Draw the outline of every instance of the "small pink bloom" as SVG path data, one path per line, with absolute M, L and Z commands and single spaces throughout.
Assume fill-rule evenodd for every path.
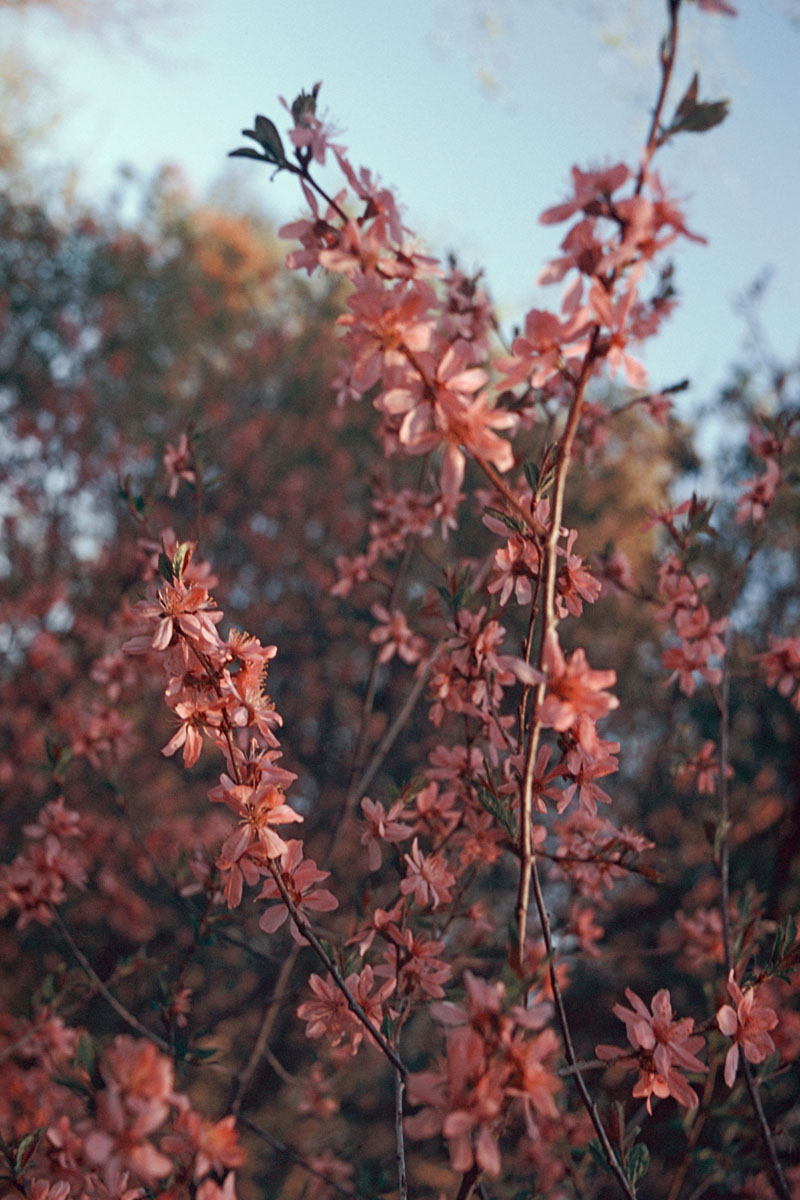
M 751 987 L 744 992 L 735 981 L 732 969 L 728 979 L 728 991 L 736 1006 L 724 1005 L 718 1010 L 716 1018 L 719 1029 L 726 1036 L 734 1039 L 726 1055 L 724 1075 L 727 1086 L 733 1087 L 738 1067 L 740 1045 L 747 1060 L 752 1063 L 760 1063 L 776 1048 L 768 1032 L 778 1025 L 778 1017 L 773 1009 L 755 1004 L 755 988 Z
M 403 894 L 413 894 L 420 907 L 425 908 L 429 906 L 435 909 L 442 903 L 448 903 L 452 895 L 451 890 L 456 881 L 454 875 L 447 869 L 443 856 L 435 854 L 426 857 L 419 848 L 418 840 L 415 836 L 410 854 L 403 855 L 407 865 L 406 877 L 401 881 L 400 889 Z

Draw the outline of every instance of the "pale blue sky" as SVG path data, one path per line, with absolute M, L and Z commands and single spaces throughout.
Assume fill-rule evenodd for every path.
M 664 0 L 486 0 L 184 0 L 177 13 L 146 20 L 133 40 L 112 27 L 102 40 L 41 13 L 20 17 L 0 7 L 0 39 L 20 42 L 53 82 L 51 97 L 65 112 L 58 130 L 38 152 L 42 160 L 77 166 L 83 195 L 97 202 L 112 188 L 120 161 L 149 173 L 164 161 L 180 165 L 198 196 L 224 173 L 247 193 L 259 196 L 278 222 L 293 218 L 301 208 L 293 181 L 246 162 L 225 163 L 226 152 L 241 143 L 240 132 L 259 110 L 285 125 L 277 100 L 323 80 L 320 102 L 342 130 L 354 163 L 367 165 L 398 190 L 409 223 L 439 253 L 453 248 L 468 269 L 482 265 L 506 327 L 522 320 L 527 307 L 558 304 L 557 289 L 536 289 L 534 279 L 547 258 L 555 255 L 563 229 L 538 225 L 537 213 L 566 196 L 570 165 L 635 159 L 657 83 L 656 51 Z M 702 98 L 731 97 L 731 115 L 723 126 L 703 136 L 684 136 L 660 155 L 661 176 L 684 198 L 689 227 L 709 237 L 708 248 L 688 244 L 676 257 L 682 308 L 646 356 L 654 387 L 691 375 L 698 401 L 719 383 L 743 339 L 743 327 L 731 310 L 732 299 L 766 266 L 775 271 L 765 310 L 777 354 L 788 359 L 800 350 L 800 308 L 796 296 L 800 251 L 800 144 L 800 38 L 778 0 L 741 0 L 738 20 L 708 16 L 685 4 L 683 52 L 670 109 L 699 66 Z M 615 29 L 595 16 L 603 9 L 617 13 Z M 477 81 L 481 71 L 500 85 L 488 90 Z M 488 11 L 496 37 L 481 21 Z

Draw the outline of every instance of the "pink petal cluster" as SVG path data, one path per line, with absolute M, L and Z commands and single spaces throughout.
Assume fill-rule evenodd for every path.
M 772 1008 L 756 1004 L 756 989 L 752 986 L 743 991 L 737 983 L 732 969 L 726 986 L 735 1006 L 723 1005 L 718 1009 L 716 1016 L 717 1025 L 722 1033 L 733 1041 L 726 1054 L 724 1073 L 725 1082 L 729 1088 L 734 1084 L 739 1062 L 740 1048 L 748 1062 L 756 1064 L 764 1061 L 767 1056 L 776 1049 L 769 1032 L 778 1025 L 778 1016 Z
M 704 1037 L 692 1033 L 694 1025 L 693 1018 L 674 1020 L 669 990 L 661 989 L 654 996 L 649 1011 L 639 996 L 627 988 L 625 994 L 631 1006 L 615 1005 L 613 1011 L 625 1023 L 628 1040 L 637 1053 L 633 1056 L 616 1046 L 598 1045 L 595 1052 L 602 1061 L 638 1066 L 639 1076 L 633 1090 L 633 1097 L 646 1097 L 647 1109 L 651 1111 L 652 1097 L 665 1098 L 670 1095 L 686 1107 L 696 1107 L 700 1100 L 681 1072 L 705 1073 L 708 1069 L 697 1057 L 696 1052 L 704 1046 Z

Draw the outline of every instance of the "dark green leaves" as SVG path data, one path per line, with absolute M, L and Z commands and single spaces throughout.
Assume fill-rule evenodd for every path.
M 271 120 L 261 115 L 257 115 L 254 122 L 255 128 L 251 130 L 242 130 L 243 135 L 252 139 L 261 147 L 262 153 L 248 147 L 239 148 L 229 153 L 229 157 L 243 157 L 252 158 L 269 163 L 281 169 L 288 165 L 281 138 L 276 126 Z
M 699 75 L 695 73 L 689 86 L 677 108 L 671 122 L 662 135 L 662 141 L 678 132 L 704 132 L 721 123 L 727 115 L 730 103 L 727 99 L 713 102 L 702 102 L 698 101 Z

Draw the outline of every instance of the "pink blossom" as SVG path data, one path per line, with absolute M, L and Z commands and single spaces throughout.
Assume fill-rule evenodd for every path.
M 370 641 L 381 646 L 378 658 L 381 663 L 389 662 L 396 654 L 410 665 L 418 661 L 424 648 L 424 641 L 409 628 L 405 615 L 401 610 L 396 609 L 391 613 L 382 605 L 376 603 L 372 607 L 372 614 L 380 624 L 370 632 Z
M 605 1061 L 638 1066 L 640 1073 L 633 1090 L 634 1097 L 645 1097 L 650 1112 L 652 1095 L 662 1098 L 671 1095 L 685 1107 L 696 1107 L 699 1102 L 697 1095 L 679 1071 L 707 1072 L 707 1068 L 695 1054 L 705 1044 L 702 1036 L 692 1034 L 694 1023 L 692 1017 L 674 1021 L 669 991 L 661 988 L 654 996 L 649 1010 L 637 994 L 627 988 L 625 994 L 631 1006 L 614 1005 L 613 1011 L 625 1024 L 629 1042 L 638 1053 L 635 1057 L 614 1046 L 598 1045 L 596 1049 L 597 1056 Z
M 435 854 L 425 856 L 419 848 L 418 840 L 415 836 L 410 854 L 405 854 L 406 876 L 400 883 L 400 890 L 405 895 L 412 894 L 420 907 L 436 909 L 440 904 L 449 902 L 452 894 L 451 890 L 456 881 L 454 876 L 448 869 L 442 856 Z
M 792 696 L 792 706 L 800 710 L 800 688 L 796 688 L 800 680 L 800 637 L 791 637 L 779 638 L 768 634 L 769 650 L 754 656 L 754 661 L 761 664 L 768 686 L 777 688 L 780 695 L 787 698 Z
M 616 683 L 616 672 L 612 670 L 599 671 L 590 669 L 583 649 L 575 650 L 567 664 L 559 644 L 557 634 L 553 632 L 546 639 L 543 664 L 547 675 L 548 690 L 537 717 L 544 726 L 562 732 L 574 725 L 580 715 L 584 714 L 596 720 L 618 707 L 618 699 L 602 689 Z
M 369 827 L 361 834 L 361 844 L 368 846 L 368 862 L 371 871 L 378 870 L 382 862 L 381 842 L 396 843 L 403 841 L 413 833 L 412 827 L 397 820 L 404 810 L 403 800 L 394 802 L 387 813 L 381 803 L 372 801 L 369 797 L 363 797 L 360 807 Z
M 348 1036 L 351 1040 L 351 1053 L 356 1054 L 364 1038 L 366 1031 L 362 1023 L 351 1010 L 343 993 L 329 974 L 326 980 L 313 973 L 309 979 L 309 986 L 315 998 L 300 1005 L 297 1011 L 298 1017 L 306 1022 L 306 1036 L 312 1039 L 327 1036 L 332 1046 L 336 1047 Z M 395 989 L 395 980 L 389 980 L 373 992 L 374 977 L 372 967 L 367 964 L 360 973 L 356 972 L 348 976 L 345 981 L 346 988 L 359 1003 L 372 1024 L 379 1028 L 383 1020 L 385 1002 Z
M 196 482 L 196 473 L 194 469 L 194 453 L 185 432 L 180 435 L 177 449 L 168 442 L 162 459 L 169 482 L 168 493 L 170 500 L 177 495 L 178 490 L 181 479 L 192 484 Z
M 608 198 L 626 182 L 630 175 L 629 168 L 621 161 L 613 166 L 592 171 L 584 172 L 574 165 L 571 170 L 573 183 L 573 198 L 542 213 L 539 219 L 542 224 L 551 224 L 561 222 L 589 205 L 599 197 Z
M 768 1032 L 778 1025 L 778 1017 L 773 1009 L 755 1004 L 756 990 L 753 986 L 743 991 L 735 980 L 733 970 L 729 974 L 727 988 L 736 1008 L 724 1004 L 718 1009 L 716 1017 L 718 1027 L 725 1036 L 735 1039 L 726 1054 L 724 1076 L 727 1087 L 733 1087 L 738 1067 L 740 1046 L 748 1062 L 761 1063 L 776 1047 Z
M 276 862 L 287 890 L 300 914 L 304 916 L 309 912 L 329 912 L 338 907 L 338 900 L 329 890 L 315 888 L 318 883 L 329 877 L 330 872 L 318 870 L 313 860 L 303 858 L 303 843 L 295 838 L 286 843 L 286 848 Z M 258 899 L 273 899 L 281 902 L 267 909 L 259 919 L 259 927 L 270 935 L 283 924 L 290 912 L 272 875 L 266 877 Z M 301 945 L 308 944 L 291 918 L 290 929 L 293 939 Z
M 767 512 L 774 500 L 781 482 L 781 471 L 779 463 L 775 458 L 770 457 L 766 459 L 764 473 L 750 478 L 742 483 L 742 491 L 737 502 L 736 524 L 742 524 L 751 519 L 756 527 L 764 521 Z

